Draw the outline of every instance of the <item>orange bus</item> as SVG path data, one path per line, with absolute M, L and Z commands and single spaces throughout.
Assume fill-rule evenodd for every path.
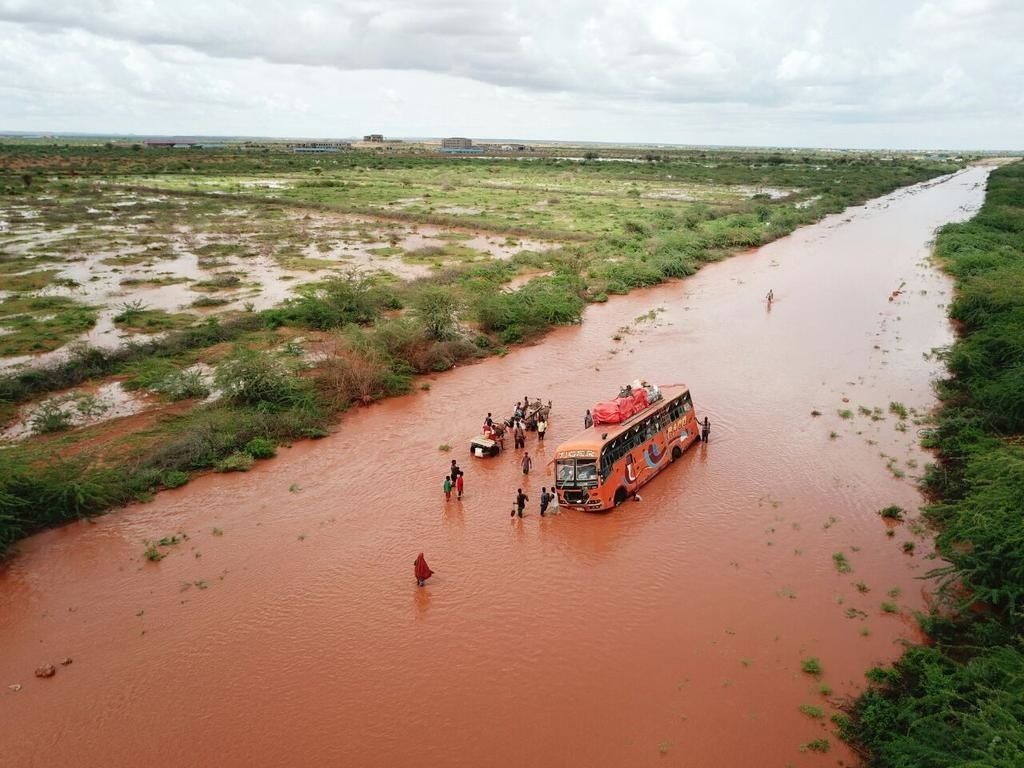
M 697 421 L 688 387 L 679 385 L 661 387 L 662 397 L 620 424 L 603 424 L 590 427 L 559 446 L 555 455 L 555 485 L 559 504 L 564 507 L 589 511 L 606 510 L 619 505 L 679 456 L 698 438 L 700 426 Z

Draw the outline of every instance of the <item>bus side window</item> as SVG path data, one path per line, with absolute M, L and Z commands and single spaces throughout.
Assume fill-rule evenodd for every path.
M 684 412 L 689 412 L 692 408 L 692 400 L 688 391 L 683 397 L 683 408 Z
M 671 403 L 669 411 L 669 417 L 671 421 L 679 420 L 685 412 L 682 399 L 677 399 Z

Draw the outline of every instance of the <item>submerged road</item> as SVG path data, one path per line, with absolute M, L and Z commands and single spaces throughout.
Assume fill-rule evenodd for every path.
M 246 474 L 207 476 L 145 504 L 32 537 L 0 575 L 0 753 L 8 766 L 464 766 L 812 766 L 854 759 L 827 723 L 840 698 L 858 693 L 865 668 L 897 658 L 901 640 L 918 638 L 911 612 L 926 605 L 929 538 L 905 523 L 891 537 L 876 511 L 894 502 L 914 512 L 922 501 L 912 482 L 929 458 L 916 447 L 918 427 L 889 411 L 890 401 L 924 412 L 935 404 L 929 385 L 942 371 L 926 353 L 953 338 L 945 313 L 951 283 L 926 262 L 935 228 L 968 217 L 982 204 L 988 168 L 974 168 L 849 209 L 763 248 L 708 266 L 692 278 L 589 307 L 583 326 L 557 330 L 538 345 L 438 376 L 430 389 L 347 414 L 333 437 L 299 444 Z M 698 413 L 713 422 L 710 444 L 696 446 L 641 491 L 642 498 L 603 516 L 571 512 L 541 519 L 537 502 L 554 449 L 581 426 L 583 411 L 633 378 L 689 384 Z M 527 438 L 537 469 L 523 479 L 516 451 L 491 459 L 470 458 L 467 444 L 488 411 L 504 415 L 524 394 L 555 402 L 545 448 Z M 440 485 L 452 457 L 466 470 L 466 498 L 446 503 Z M 189 535 L 160 563 L 145 562 L 142 543 L 181 531 Z M 437 574 L 420 590 L 413 579 L 413 560 L 421 550 Z M 516 488 L 525 483 L 532 499 L 525 520 L 509 520 Z M 831 741 L 827 759 L 799 747 L 821 737 Z M 820 679 L 801 672 L 801 660 L 819 658 Z M 32 677 L 43 662 L 59 665 L 52 680 Z M 823 720 L 800 713 L 803 703 L 823 708 Z M 836 569 L 839 552 L 853 571 Z

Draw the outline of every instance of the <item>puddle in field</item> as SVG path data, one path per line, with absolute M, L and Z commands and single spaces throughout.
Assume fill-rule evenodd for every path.
M 829 731 L 832 698 L 856 694 L 868 667 L 895 659 L 901 638 L 918 639 L 911 612 L 925 607 L 928 541 L 903 523 L 891 539 L 876 511 L 892 503 L 914 511 L 922 501 L 912 482 L 928 458 L 916 445 L 917 426 L 889 411 L 890 401 L 922 413 L 934 405 L 929 383 L 940 373 L 939 362 L 921 354 L 952 339 L 943 310 L 951 285 L 925 261 L 935 227 L 968 217 L 982 202 L 987 169 L 974 169 L 846 211 L 767 246 L 709 266 L 692 278 L 589 307 L 583 325 L 556 330 L 541 343 L 433 378 L 430 389 L 346 414 L 335 436 L 296 444 L 247 474 L 206 476 L 148 503 L 31 537 L 0 574 L 0 715 L 9 734 L 4 754 L 15 765 L 127 765 L 150 759 L 157 744 L 162 766 L 394 765 L 497 766 L 813 766 L 856 759 Z M 693 448 L 640 491 L 642 498 L 601 516 L 572 512 L 541 519 L 536 502 L 555 448 L 580 428 L 583 411 L 635 378 L 690 385 L 698 414 L 712 420 L 711 442 Z M 554 401 L 546 446 L 528 437 L 535 472 L 524 478 L 515 450 L 488 460 L 471 458 L 467 446 L 487 411 L 501 414 L 525 394 Z M 445 503 L 441 479 L 453 456 L 465 469 L 466 497 Z M 142 542 L 186 532 L 159 564 L 145 561 Z M 411 564 L 422 550 L 436 575 L 417 589 Z M 525 520 L 508 518 L 517 486 L 531 495 Z M 33 678 L 35 667 L 73 657 L 50 681 Z M 827 759 L 799 747 L 822 736 L 832 743 Z M 802 659 L 820 658 L 820 680 L 801 673 Z M 801 703 L 825 708 L 822 723 L 800 713 Z M 834 555 L 841 553 L 853 571 L 837 572 Z M 894 616 L 881 610 L 883 600 L 901 606 Z M 900 552 L 905 540 L 917 544 L 912 557 Z
M 40 402 L 23 406 L 9 426 L 0 433 L 0 441 L 19 441 L 44 428 L 38 418 L 40 411 L 58 409 L 67 416 L 68 429 L 91 425 L 140 413 L 151 404 L 151 399 L 142 393 L 126 391 L 118 380 L 93 387 L 85 387 L 53 395 Z

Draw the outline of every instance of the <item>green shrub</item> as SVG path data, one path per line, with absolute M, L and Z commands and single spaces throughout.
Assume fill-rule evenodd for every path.
M 434 340 L 443 341 L 450 339 L 455 335 L 458 325 L 458 314 L 460 307 L 460 303 L 454 292 L 449 288 L 441 286 L 433 286 L 421 290 L 415 298 L 413 304 L 416 315 L 426 330 L 427 335 Z
M 890 505 L 879 511 L 880 516 L 887 519 L 902 521 L 903 519 L 904 510 L 897 505 Z
M 185 485 L 190 479 L 189 474 L 185 472 L 174 470 L 170 470 L 162 473 L 160 482 L 167 488 L 176 488 Z
M 296 404 L 309 390 L 304 384 L 282 361 L 268 353 L 238 347 L 233 354 L 218 365 L 214 379 L 216 387 L 222 392 L 226 401 L 239 405 L 256 406 L 272 408 L 286 408 Z
M 72 424 L 72 417 L 65 407 L 63 402 L 53 399 L 49 399 L 40 404 L 33 412 L 29 420 L 32 431 L 37 434 L 44 434 L 64 431 L 70 428 Z
M 157 542 L 146 542 L 146 547 L 143 554 L 146 559 L 152 562 L 158 562 L 166 556 L 166 553 L 160 551 L 157 546 Z
M 580 296 L 578 283 L 568 276 L 536 277 L 516 292 L 505 291 L 484 293 L 475 299 L 473 308 L 484 332 L 506 334 L 502 339 L 503 343 L 513 343 L 528 335 L 538 333 L 556 325 L 580 322 L 585 304 Z
M 266 316 L 271 326 L 290 323 L 322 330 L 337 328 L 350 323 L 364 324 L 369 323 L 379 317 L 383 309 L 393 307 L 395 303 L 395 297 L 378 284 L 375 278 L 365 276 L 358 273 L 352 273 L 346 276 L 330 278 L 318 283 L 300 286 L 295 291 L 298 296 L 287 301 L 282 309 L 269 311 Z
M 836 569 L 839 573 L 850 573 L 853 569 L 848 560 L 843 552 L 837 552 L 832 555 L 833 562 Z
M 801 668 L 804 673 L 815 676 L 821 675 L 823 670 L 819 660 L 817 657 L 810 657 L 801 661 Z
M 819 738 L 806 743 L 800 746 L 800 751 L 803 752 L 809 751 L 821 753 L 827 753 L 830 748 L 830 743 L 828 739 L 824 738 Z
M 175 370 L 167 375 L 155 384 L 152 389 L 170 400 L 175 401 L 204 398 L 210 394 L 210 389 L 206 383 L 201 372 L 197 370 Z
M 245 446 L 244 452 L 256 459 L 264 459 L 276 456 L 277 449 L 275 444 L 272 440 L 262 437 L 252 438 Z
M 232 454 L 217 462 L 216 469 L 219 472 L 244 472 L 250 470 L 255 463 L 253 456 L 248 453 L 239 451 Z

